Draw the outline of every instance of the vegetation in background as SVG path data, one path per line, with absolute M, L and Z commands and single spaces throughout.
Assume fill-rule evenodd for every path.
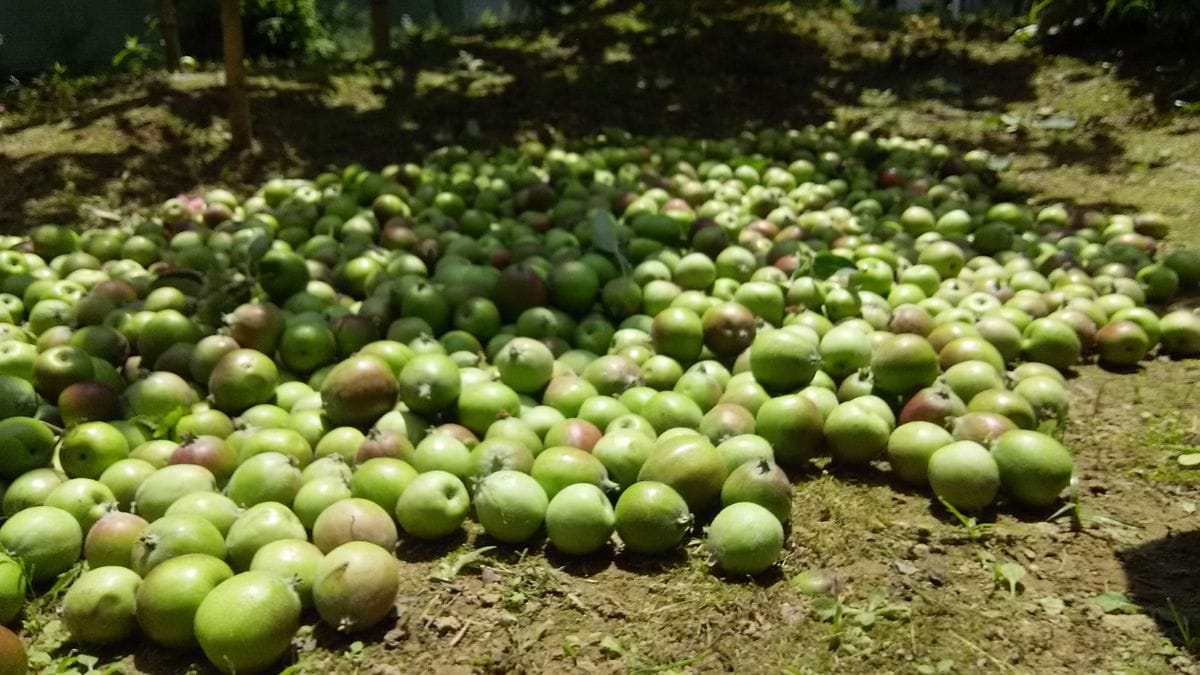
M 381 56 L 390 51 L 390 10 L 388 0 L 370 0 L 370 31 L 373 55 Z
M 263 57 L 297 59 L 329 56 L 334 52 L 335 46 L 318 10 L 316 0 L 242 0 L 242 27 L 246 38 L 247 56 L 251 58 Z M 178 6 L 178 16 L 183 52 L 200 59 L 215 60 L 219 58 L 221 49 L 220 26 L 207 3 L 183 2 Z
M 168 70 L 179 71 L 183 55 L 180 37 L 175 0 L 156 0 L 156 10 L 162 38 L 164 59 Z
M 1048 53 L 1073 54 L 1111 65 L 1119 75 L 1135 82 L 1137 88 L 1151 93 L 1159 109 L 1179 109 L 1194 114 L 1200 107 L 1200 3 L 1195 0 L 1037 0 L 1032 8 L 1033 32 L 1018 32 L 1026 36 L 1037 35 L 1040 46 Z
M 239 0 L 221 0 L 222 50 L 225 66 L 228 114 L 232 146 L 236 148 L 246 148 L 252 145 L 252 139 L 249 94 L 246 81 L 244 31 L 239 16 Z
M 1200 3 L 1193 0 L 1035 0 L 1030 14 L 1047 36 L 1068 36 L 1075 39 L 1087 37 L 1098 38 L 1103 41 L 1114 40 L 1124 43 L 1148 38 L 1159 47 L 1175 46 L 1196 49 L 1195 33 L 1200 27 Z

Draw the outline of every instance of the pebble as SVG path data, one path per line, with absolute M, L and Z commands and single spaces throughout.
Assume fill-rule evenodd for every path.
M 943 566 L 936 564 L 931 564 L 926 566 L 926 573 L 932 585 L 939 587 L 943 586 L 948 580 L 948 572 Z
M 803 613 L 789 603 L 783 603 L 780 607 L 780 615 L 785 624 L 795 624 L 803 618 Z

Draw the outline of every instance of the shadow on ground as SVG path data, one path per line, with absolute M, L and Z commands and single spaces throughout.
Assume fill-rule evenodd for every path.
M 609 131 L 702 138 L 731 138 L 746 130 L 826 121 L 839 108 L 882 94 L 896 105 L 932 100 L 966 110 L 991 110 L 1034 98 L 1031 79 L 1038 65 L 1034 54 L 1000 58 L 968 47 L 978 29 L 946 28 L 933 19 L 904 21 L 899 30 L 885 20 L 856 20 L 847 15 L 798 10 L 776 3 L 711 0 L 705 2 L 617 3 L 602 12 L 588 11 L 548 27 L 524 25 L 429 37 L 402 47 L 390 63 L 332 65 L 302 69 L 257 71 L 252 107 L 261 152 L 250 158 L 216 150 L 208 131 L 220 125 L 226 102 L 214 76 L 206 86 L 182 87 L 155 78 L 124 97 L 77 106 L 55 123 L 65 131 L 89 131 L 90 125 L 111 120 L 123 133 L 135 134 L 146 109 L 157 110 L 164 129 L 158 138 L 113 152 L 22 152 L 17 158 L 0 156 L 0 229 L 22 225 L 22 209 L 65 190 L 78 195 L 108 193 L 116 199 L 154 203 L 197 184 L 219 182 L 254 185 L 273 172 L 311 173 L 329 165 L 362 162 L 370 166 L 415 159 L 423 152 L 450 142 L 484 148 L 513 141 L 517 134 L 561 135 L 569 138 Z M 35 210 L 38 220 L 76 217 L 70 199 Z
M 199 185 L 219 183 L 249 190 L 273 174 L 311 175 L 329 166 L 359 162 L 372 167 L 418 159 L 423 153 L 450 142 L 486 149 L 523 137 L 576 138 L 604 132 L 703 138 L 732 138 L 745 131 L 822 122 L 850 109 L 852 123 L 889 130 L 889 115 L 898 110 L 945 111 L 953 119 L 986 120 L 1013 106 L 1039 101 L 1035 85 L 1042 53 L 1006 42 L 1012 26 L 979 20 L 948 24 L 929 16 L 874 12 L 848 14 L 760 0 L 638 3 L 616 0 L 602 10 L 586 9 L 543 25 L 520 24 L 453 34 L 428 33 L 400 46 L 391 61 L 254 69 L 252 110 L 260 152 L 243 156 L 224 149 L 225 96 L 215 73 L 174 78 L 113 76 L 110 91 L 88 81 L 76 102 L 24 126 L 38 138 L 24 141 L 21 126 L 8 126 L 9 143 L 0 140 L 0 231 L 77 218 L 83 195 L 102 195 L 115 206 L 152 204 Z M 1083 125 L 1064 134 L 985 132 L 982 141 L 995 152 L 1043 154 L 1053 165 L 1076 164 L 1097 172 L 1119 169 L 1126 153 L 1118 129 Z M 1141 56 L 1128 63 L 1133 88 L 1155 92 L 1156 101 L 1179 96 L 1189 56 L 1163 56 L 1170 63 L 1154 68 Z M 47 133 L 91 135 L 99 124 L 119 133 L 111 151 L 77 149 L 61 143 L 42 151 Z M 940 140 L 970 147 L 981 142 L 980 132 L 943 125 L 930 131 Z
M 1190 16 L 1190 24 L 1181 17 L 1160 26 L 1145 22 L 1136 12 L 1106 23 L 1098 17 L 1078 22 L 1064 22 L 1059 32 L 1045 40 L 1046 52 L 1072 55 L 1090 61 L 1108 63 L 1135 94 L 1150 96 L 1160 113 L 1189 106 L 1193 110 L 1200 109 L 1200 42 L 1194 38 L 1200 27 L 1200 17 L 1194 9 L 1182 10 L 1183 3 L 1179 3 L 1179 13 Z
M 1162 633 L 1181 649 L 1194 650 L 1200 649 L 1200 575 L 1195 572 L 1195 561 L 1200 558 L 1200 532 L 1193 531 L 1171 534 L 1119 553 L 1125 570 L 1131 602 L 1141 608 L 1154 619 Z

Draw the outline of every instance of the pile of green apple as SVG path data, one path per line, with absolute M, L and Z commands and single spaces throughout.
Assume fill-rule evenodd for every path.
M 342 631 L 364 631 L 386 618 L 398 588 L 396 544 L 483 532 L 478 540 L 523 547 L 540 539 L 562 555 L 660 556 L 701 535 L 717 568 L 732 576 L 761 573 L 776 563 L 784 547 L 795 489 L 815 469 L 889 472 L 897 487 L 928 492 L 958 510 L 1051 509 L 1072 480 L 1073 456 L 1056 438 L 1069 409 L 1065 372 L 1093 358 L 1109 368 L 1132 368 L 1154 353 L 1185 358 L 1200 354 L 1200 316 L 1164 306 L 1200 281 L 1200 254 L 1159 251 L 1164 219 L 1014 201 L 983 150 L 960 155 L 927 140 L 877 137 L 828 125 L 719 140 L 595 138 L 566 149 L 529 142 L 488 154 L 446 147 L 419 163 L 324 173 L 312 180 L 273 179 L 243 200 L 222 189 L 181 196 L 118 225 L 85 229 L 45 224 L 0 241 L 0 477 L 4 482 L 0 569 L 0 624 L 20 617 L 28 583 L 41 590 L 64 574 L 79 574 L 62 599 L 62 617 L 77 644 L 106 646 L 139 634 L 167 648 L 199 648 L 223 672 L 254 673 L 277 663 L 308 610 Z

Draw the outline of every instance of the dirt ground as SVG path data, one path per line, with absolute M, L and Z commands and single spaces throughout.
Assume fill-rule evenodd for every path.
M 253 186 L 272 174 L 310 175 L 328 165 L 358 161 L 373 166 L 408 160 L 450 138 L 485 147 L 526 134 L 568 138 L 618 126 L 638 133 L 720 138 L 750 128 L 836 119 L 859 126 L 1014 154 L 1009 176 L 1036 201 L 1068 200 L 1115 210 L 1159 210 L 1174 224 L 1171 246 L 1200 244 L 1200 119 L 1171 98 L 1181 64 L 1116 66 L 1101 55 L 1050 55 L 1007 39 L 1011 28 L 982 23 L 946 26 L 931 18 L 857 17 L 792 9 L 785 4 L 705 2 L 686 16 L 644 6 L 569 19 L 547 31 L 519 28 L 411 40 L 393 63 L 259 69 L 253 80 L 259 153 L 240 157 L 225 152 L 218 77 L 213 72 L 47 83 L 39 98 L 13 96 L 0 120 L 0 228 L 16 229 L 48 221 L 103 221 L 201 185 Z M 1200 472 L 1181 468 L 1174 458 L 1200 444 L 1199 362 L 1154 360 L 1135 373 L 1111 373 L 1086 364 L 1071 379 L 1072 407 L 1066 438 L 1078 465 L 1077 507 L 1052 513 L 995 513 L 970 526 L 895 483 L 884 469 L 800 475 L 785 555 L 777 570 L 754 581 L 721 578 L 710 571 L 697 539 L 673 558 L 633 561 L 611 552 L 578 561 L 542 550 L 495 547 L 475 534 L 442 546 L 402 548 L 403 580 L 395 620 L 364 636 L 341 637 L 314 623 L 297 637 L 294 673 L 520 672 L 969 673 L 1200 673 L 1200 575 L 1194 571 L 1200 556 Z M 98 668 L 157 673 L 206 672 L 199 656 L 171 654 L 140 644 L 93 656 L 72 653 L 51 613 L 33 612 L 25 626 L 49 671 Z

